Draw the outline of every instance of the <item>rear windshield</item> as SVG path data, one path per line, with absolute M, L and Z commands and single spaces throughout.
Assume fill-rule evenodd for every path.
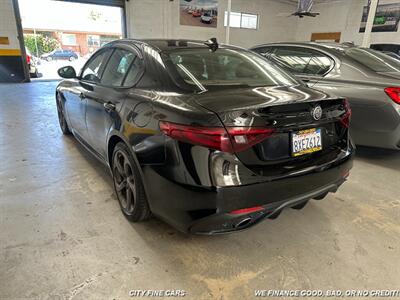
M 376 72 L 400 72 L 400 61 L 396 60 L 397 59 L 391 57 L 384 53 L 375 50 L 363 48 L 351 48 L 347 50 L 346 49 L 345 54 L 350 57 L 354 60 L 363 65 Z
M 260 56 L 249 51 L 232 49 L 219 49 L 213 52 L 206 48 L 202 49 L 182 49 L 170 51 L 164 59 L 167 65 L 171 68 L 173 73 L 187 84 L 194 86 L 201 90 L 206 90 L 224 87 L 237 86 L 251 87 L 260 86 L 288 86 L 300 84 L 299 81 L 278 67 L 270 63 Z

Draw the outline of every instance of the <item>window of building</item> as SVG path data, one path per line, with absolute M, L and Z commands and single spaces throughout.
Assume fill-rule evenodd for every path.
M 230 27 L 234 28 L 253 29 L 258 29 L 258 15 L 254 14 L 235 12 L 231 12 L 230 17 Z M 226 27 L 228 23 L 228 13 L 226 10 L 225 14 L 224 25 Z
M 121 38 L 120 36 L 113 36 L 105 35 L 101 35 L 100 38 L 100 46 L 103 46 L 108 43 L 118 39 L 122 39 Z
M 75 46 L 77 44 L 76 39 L 76 35 L 74 34 L 64 34 L 63 33 L 62 38 L 63 45 L 71 46 Z
M 100 36 L 98 35 L 88 35 L 87 38 L 87 42 L 89 47 L 100 47 Z

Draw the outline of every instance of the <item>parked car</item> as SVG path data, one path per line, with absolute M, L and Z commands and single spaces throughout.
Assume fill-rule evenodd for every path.
M 193 11 L 192 16 L 195 17 L 201 17 L 202 15 L 203 14 L 199 11 Z
M 383 51 L 380 52 L 384 53 L 389 56 L 397 60 L 400 60 L 400 55 L 397 54 L 393 52 Z
M 32 55 L 30 51 L 26 48 L 25 47 L 26 55 L 26 62 L 28 67 L 29 73 L 31 78 L 38 78 L 39 74 L 38 70 L 38 66 L 37 58 Z
M 213 19 L 213 18 L 210 13 L 206 13 L 202 14 L 201 18 L 201 22 L 211 24 Z
M 335 192 L 346 179 L 352 166 L 353 147 L 348 132 L 350 113 L 346 100 L 309 88 L 291 75 L 274 66 L 255 53 L 231 46 L 218 45 L 216 41 L 208 42 L 178 40 L 120 40 L 108 44 L 96 52 L 85 65 L 78 76 L 71 65 L 60 69 L 58 74 L 65 79 L 57 87 L 56 100 L 61 130 L 66 134 L 72 133 L 90 151 L 110 168 L 117 197 L 124 215 L 131 221 L 143 221 L 152 213 L 184 232 L 205 234 L 224 233 L 247 228 L 266 218 L 276 218 L 285 207 L 302 209 L 310 198 L 322 199 L 330 192 Z
M 370 48 L 376 50 L 386 52 L 392 52 L 398 55 L 400 55 L 400 44 L 371 44 Z
M 40 58 L 49 61 L 56 60 L 60 60 L 65 59 L 71 61 L 78 59 L 78 56 L 74 51 L 70 50 L 55 50 L 51 52 L 46 54 L 43 54 Z
M 333 93 L 339 96 L 345 97 L 349 100 L 353 113 L 351 128 L 351 134 L 356 144 L 360 145 L 394 149 L 400 149 L 400 62 L 380 52 L 370 49 L 334 43 L 313 43 L 279 43 L 257 46 L 251 49 L 264 56 L 271 61 L 291 72 L 314 88 Z

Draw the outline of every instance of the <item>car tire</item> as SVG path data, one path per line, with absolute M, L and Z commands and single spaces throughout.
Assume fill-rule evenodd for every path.
M 30 73 L 30 77 L 33 78 L 38 78 L 39 76 L 37 69 L 34 73 Z
M 69 127 L 65 116 L 65 112 L 63 103 L 61 99 L 61 95 L 59 94 L 58 93 L 56 97 L 57 99 L 57 111 L 58 115 L 59 123 L 61 130 L 64 135 L 70 135 L 71 133 L 71 131 Z
M 140 173 L 138 168 L 126 144 L 119 142 L 114 149 L 112 159 L 112 171 L 114 187 L 122 212 L 127 219 L 132 222 L 139 222 L 144 221 L 150 218 L 151 214 Z
M 294 206 L 292 206 L 292 208 L 298 210 L 302 209 L 307 205 L 308 201 L 305 201 L 301 203 Z
M 48 57 L 45 59 L 49 62 L 52 61 L 52 57 Z
M 69 61 L 71 61 L 71 62 L 75 60 L 76 58 L 72 56 L 70 58 L 69 56 Z

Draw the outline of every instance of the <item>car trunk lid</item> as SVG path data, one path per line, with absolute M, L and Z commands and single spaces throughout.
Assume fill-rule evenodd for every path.
M 325 93 L 302 86 L 293 86 L 291 87 L 265 87 L 223 90 L 205 93 L 196 97 L 196 102 L 206 108 L 215 112 L 219 117 L 229 133 L 239 128 L 239 134 L 231 137 L 233 143 L 245 140 L 240 134 L 246 128 L 250 128 L 256 133 L 255 129 L 272 129 L 271 133 L 247 147 L 236 148 L 235 154 L 247 167 L 258 174 L 266 176 L 279 176 L 292 172 L 297 172 L 308 168 L 315 163 L 323 164 L 334 159 L 347 145 L 347 126 L 342 122 L 348 110 L 344 99 L 333 98 Z M 293 140 L 295 134 L 318 134 L 322 140 L 322 149 L 316 149 L 311 153 L 295 156 L 293 150 Z M 314 116 L 313 112 L 318 106 L 320 110 L 320 116 Z

